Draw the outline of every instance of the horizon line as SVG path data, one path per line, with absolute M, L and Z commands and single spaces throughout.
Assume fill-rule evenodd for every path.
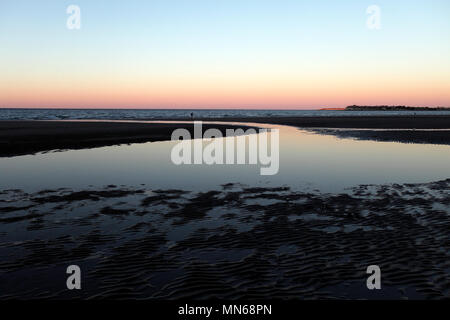
M 187 108 L 183 107 L 163 108 L 151 108 L 153 107 L 145 108 L 123 107 L 61 107 L 4 107 L 0 106 L 0 110 L 199 110 L 197 111 L 206 110 L 244 110 L 248 111 L 250 110 L 261 111 L 265 110 L 274 111 L 334 111 L 344 110 L 349 107 L 355 106 L 362 107 L 396 107 L 421 108 L 437 108 L 450 109 L 450 107 L 442 106 L 419 106 L 397 105 L 349 105 L 344 107 L 329 107 L 325 106 L 321 107 L 314 107 L 306 108 L 302 107 L 296 108 L 256 108 L 246 107 L 240 108 L 228 107 L 219 108 L 211 107 L 213 108 L 199 107 Z

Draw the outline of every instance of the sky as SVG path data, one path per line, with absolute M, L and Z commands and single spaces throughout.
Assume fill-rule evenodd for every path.
M 370 0 L 314 0 L 140 0 L 43 0 L 0 0 L 0 107 L 17 108 L 210 108 L 309 109 L 328 107 L 343 107 L 354 104 L 369 105 L 450 106 L 450 0 Z M 70 4 L 80 7 L 80 29 L 69 29 L 66 22 L 71 15 L 65 12 Z M 379 29 L 368 26 L 367 21 L 373 14 L 366 11 L 371 4 L 380 8 Z

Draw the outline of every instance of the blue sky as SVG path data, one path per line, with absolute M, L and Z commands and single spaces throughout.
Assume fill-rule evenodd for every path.
M 220 106 L 274 107 L 339 106 L 352 102 L 379 103 L 441 104 L 449 102 L 450 64 L 450 1 L 312 1 L 224 0 L 106 1 L 100 0 L 48 1 L 1 0 L 0 5 L 0 67 L 3 71 L 0 81 L 0 97 L 7 105 L 34 106 L 33 101 L 56 107 L 59 102 L 81 107 L 100 104 L 109 92 L 116 92 L 124 84 L 123 95 L 116 98 L 124 104 L 128 99 L 134 107 L 157 106 L 165 107 Z M 68 30 L 66 8 L 73 3 L 81 8 L 81 30 Z M 374 4 L 381 8 L 381 30 L 368 30 L 366 8 Z M 434 99 L 427 85 L 430 81 L 437 90 Z M 351 100 L 351 92 L 344 88 L 355 87 L 357 99 Z M 31 95 L 22 100 L 19 93 L 28 88 Z M 393 82 L 383 89 L 383 78 Z M 415 92 L 412 98 L 404 97 L 409 90 Z M 77 101 L 75 94 L 69 93 L 71 87 L 81 98 Z M 393 80 L 403 83 L 396 88 Z M 92 92 L 98 92 L 98 99 L 92 96 Z

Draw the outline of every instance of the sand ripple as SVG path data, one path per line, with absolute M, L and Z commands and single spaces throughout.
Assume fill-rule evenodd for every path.
M 147 298 L 151 299 L 210 298 L 241 299 L 275 298 L 286 299 L 353 298 L 399 298 L 422 299 L 450 297 L 450 179 L 442 181 L 420 184 L 362 185 L 341 194 L 299 193 L 286 188 L 253 188 L 230 183 L 217 190 L 201 193 L 178 190 L 152 190 L 111 186 L 98 190 L 46 190 L 36 193 L 26 193 L 20 190 L 5 190 L 0 192 L 0 298 L 73 298 L 108 299 Z M 65 267 L 77 263 L 83 271 L 83 289 L 76 292 L 65 290 Z M 366 267 L 374 263 L 381 267 L 383 291 L 375 292 L 366 289 Z

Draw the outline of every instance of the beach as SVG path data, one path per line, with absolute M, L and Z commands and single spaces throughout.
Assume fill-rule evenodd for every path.
M 278 299 L 441 299 L 450 295 L 448 268 L 450 264 L 448 256 L 450 218 L 448 214 L 450 183 L 449 179 L 433 183 L 357 186 L 347 193 L 331 194 L 292 191 L 289 187 L 258 188 L 229 183 L 208 192 L 171 189 L 166 190 L 110 185 L 101 189 L 89 188 L 78 190 L 64 188 L 30 193 L 19 190 L 3 190 L 0 194 L 0 279 L 3 285 L 0 299 L 95 299 L 205 300 L 212 299 L 237 300 Z M 79 265 L 83 271 L 83 290 L 69 291 L 65 289 L 65 267 L 71 264 Z M 383 272 L 383 291 L 370 291 L 365 288 L 366 267 L 379 264 Z M 23 282 L 25 272 L 33 277 Z
M 79 121 L 0 121 L 0 156 L 12 156 L 59 149 L 78 149 L 132 143 L 170 140 L 172 132 L 178 128 L 185 128 L 193 132 L 193 125 L 186 123 L 142 123 L 142 121 L 91 121 L 81 120 Z M 450 116 L 424 116 L 369 117 L 281 117 L 237 118 L 233 117 L 221 118 L 199 118 L 194 120 L 225 122 L 221 124 L 204 124 L 203 129 L 216 128 L 223 132 L 228 128 L 248 127 L 245 123 L 277 124 L 309 129 L 318 133 L 361 139 L 415 143 L 450 144 L 450 132 L 442 129 L 450 129 Z M 187 117 L 186 119 L 165 119 L 160 121 L 193 121 Z M 434 132 L 430 129 L 439 129 Z M 387 129 L 382 131 L 377 129 Z
M 333 135 L 342 138 L 349 138 L 366 140 L 399 142 L 410 143 L 450 144 L 450 130 L 443 129 L 450 129 L 450 115 L 431 116 L 425 115 L 420 115 L 419 111 L 417 115 L 399 116 L 339 116 L 303 117 L 255 117 L 251 119 L 251 123 L 265 123 L 285 125 L 311 130 L 313 132 L 321 134 Z M 228 117 L 226 118 L 215 118 L 214 121 L 231 121 L 236 122 L 249 121 L 249 119 L 243 118 Z
M 223 132 L 227 129 L 264 127 L 281 128 L 281 160 L 281 173 L 263 180 L 250 166 L 176 166 L 170 162 L 170 138 L 174 129 L 183 128 L 193 131 L 193 124 L 188 122 L 102 121 L 0 121 L 0 138 L 4 186 L 0 192 L 0 280 L 4 285 L 0 299 L 149 299 L 154 301 L 188 299 L 196 300 L 319 299 L 442 299 L 450 296 L 448 268 L 450 181 L 447 177 L 449 133 L 449 117 L 318 117 L 204 118 L 203 129 L 215 128 Z M 67 291 L 64 285 L 66 277 L 65 266 L 75 264 L 83 270 L 83 291 Z M 366 290 L 366 267 L 379 264 L 383 274 L 383 291 Z M 334 188 L 332 192 L 308 185 L 308 178 Z M 395 183 L 361 183 L 361 181 L 387 181 Z M 24 274 L 32 275 L 33 281 L 23 281 Z M 374 156 L 384 156 L 383 161 L 373 161 Z M 403 164 L 412 159 L 412 170 Z
M 305 128 L 357 128 L 382 129 L 450 129 L 450 115 L 431 116 L 425 115 L 420 115 L 420 111 L 415 115 L 410 115 L 404 116 L 400 115 L 392 116 L 371 116 L 369 113 L 368 116 L 333 116 L 331 112 L 328 117 L 325 110 L 324 115 L 319 117 L 252 117 L 251 119 L 241 117 L 211 118 L 197 118 L 200 120 L 237 122 L 269 123 L 274 124 L 287 125 Z
M 170 140 L 173 131 L 179 128 L 183 128 L 188 130 L 193 135 L 194 125 L 187 123 L 155 123 L 92 121 L 0 121 L 0 156 L 12 156 L 30 154 L 46 151 L 55 150 L 80 149 L 134 143 Z M 232 129 L 237 127 L 232 125 L 211 125 L 205 124 L 202 129 L 205 131 L 211 128 L 219 129 L 223 134 L 227 128 Z

